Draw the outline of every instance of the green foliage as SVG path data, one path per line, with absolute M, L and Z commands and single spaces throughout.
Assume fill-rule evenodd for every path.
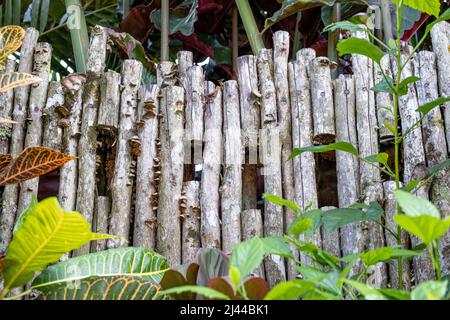
M 380 64 L 381 60 L 384 56 L 383 51 L 378 47 L 373 44 L 368 40 L 354 37 L 353 37 L 340 41 L 337 46 L 337 50 L 341 56 L 347 54 L 359 54 L 365 56 L 369 58 L 378 64 Z
M 188 36 L 194 33 L 194 24 L 197 20 L 197 14 L 198 0 L 184 0 L 180 5 L 173 9 L 170 9 L 169 16 L 169 35 L 176 34 L 174 33 L 180 32 L 185 35 Z M 161 10 L 156 10 L 151 13 L 150 18 L 155 27 L 159 30 L 161 30 Z
M 440 0 L 402 0 L 403 5 L 405 5 L 409 7 L 434 16 L 438 17 L 440 13 L 440 7 L 441 5 Z M 395 3 L 397 3 L 400 1 L 398 0 L 391 0 Z
M 349 153 L 356 156 L 359 156 L 358 152 L 355 147 L 351 144 L 347 142 L 337 142 L 332 144 L 326 145 L 313 146 L 302 148 L 294 148 L 292 153 L 288 159 L 292 159 L 301 154 L 305 152 L 322 153 L 322 152 L 335 151 L 340 151 Z
M 13 239 L 9 245 L 5 259 L 4 265 L 5 293 L 11 288 L 23 285 L 33 278 L 35 272 L 41 271 L 49 264 L 55 262 L 66 252 L 76 249 L 93 240 L 112 238 L 114 236 L 91 233 L 89 224 L 81 214 L 77 212 L 69 212 L 65 211 L 60 207 L 56 198 L 49 198 L 40 202 L 30 209 L 20 228 L 17 229 Z
M 447 291 L 448 281 L 428 281 L 418 285 L 411 293 L 411 300 L 436 300 L 449 299 L 446 296 Z

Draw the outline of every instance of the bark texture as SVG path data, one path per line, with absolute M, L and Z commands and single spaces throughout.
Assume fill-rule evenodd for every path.
M 198 181 L 188 181 L 183 184 L 183 193 L 184 197 L 180 203 L 182 218 L 182 264 L 188 264 L 196 261 L 197 252 L 201 246 L 200 239 L 200 218 L 201 214 L 199 198 L 200 184 Z

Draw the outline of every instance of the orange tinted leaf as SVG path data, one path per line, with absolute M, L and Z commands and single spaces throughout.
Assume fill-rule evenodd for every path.
M 9 119 L 1 118 L 0 116 L 0 124 L 15 124 L 18 123 L 14 121 Z
M 0 77 L 0 93 L 5 92 L 16 87 L 28 85 L 38 82 L 42 81 L 43 80 L 38 77 L 34 76 L 30 74 L 15 72 L 8 72 L 10 73 L 1 74 Z
M 14 52 L 21 46 L 25 33 L 24 29 L 19 26 L 10 25 L 0 28 L 0 41 L 1 39 L 0 48 L 0 67 L 3 68 L 5 64 L 7 58 L 10 54 Z
M 5 155 L 0 155 L 0 175 L 2 174 L 4 170 L 9 166 L 12 161 L 12 159 L 11 155 L 7 154 L 3 154 Z
M 13 162 L 13 164 L 9 167 L 4 176 L 0 181 L 0 185 L 16 183 L 31 179 L 45 174 L 63 165 L 67 162 L 76 158 L 72 156 L 66 156 L 64 153 L 58 152 L 52 149 L 43 147 L 29 147 L 22 152 Z

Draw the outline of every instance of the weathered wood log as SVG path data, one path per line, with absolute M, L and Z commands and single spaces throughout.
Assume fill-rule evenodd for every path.
M 98 196 L 96 200 L 95 212 L 94 217 L 93 226 L 93 230 L 98 233 L 102 233 L 104 234 L 108 233 L 109 218 L 111 207 L 110 197 L 104 196 Z M 97 240 L 91 244 L 91 252 L 98 252 L 102 251 L 106 249 L 106 240 Z
M 434 25 L 430 32 L 433 50 L 436 55 L 438 70 L 439 95 L 445 97 L 450 97 L 450 54 L 448 50 L 450 43 L 450 24 L 444 21 Z M 448 102 L 444 105 L 443 112 L 443 116 L 446 124 L 446 137 L 448 145 L 448 153 L 450 153 L 450 102 Z
M 159 110 L 159 86 L 145 86 L 140 88 L 140 101 L 138 110 L 140 126 L 138 130 L 141 143 L 141 151 L 137 159 L 136 182 L 136 193 L 133 246 L 152 248 L 156 248 L 156 209 L 158 204 L 157 193 L 157 188 L 155 179 L 160 174 L 159 167 L 155 167 L 153 159 L 158 158 L 158 152 L 156 144 L 158 137 L 159 122 L 158 118 Z
M 392 95 L 388 93 L 384 92 L 376 92 L 375 96 L 376 100 L 376 105 L 378 124 L 378 134 L 381 142 L 386 142 L 392 140 L 394 134 L 387 128 L 385 124 L 393 126 L 394 122 L 393 111 L 393 102 Z M 374 83 L 377 84 L 384 80 L 382 69 L 387 76 L 392 78 L 392 73 L 390 59 L 390 55 L 385 55 L 381 61 L 381 69 L 378 64 L 374 64 Z
M 328 234 L 323 230 L 322 231 L 322 249 L 328 252 L 337 257 L 341 257 L 340 239 L 339 230 L 336 230 Z M 326 207 L 322 207 L 321 210 L 325 215 L 327 211 L 329 211 L 337 208 L 332 206 L 328 206 Z
M 179 265 L 181 262 L 181 240 L 180 209 L 179 202 L 181 195 L 182 188 L 184 155 L 183 140 L 184 132 L 183 128 L 184 110 L 184 92 L 183 88 L 176 86 L 169 86 L 162 89 L 160 107 L 162 115 L 160 128 L 161 150 L 161 178 L 159 188 L 159 200 L 157 214 L 157 251 L 166 257 L 171 266 Z
M 187 69 L 186 80 L 185 82 L 187 86 L 185 89 L 186 99 L 185 128 L 185 164 L 201 164 L 202 160 L 203 128 L 204 128 L 203 120 L 204 110 L 204 94 L 205 90 L 204 85 L 205 81 L 202 67 L 198 66 L 192 66 Z M 191 157 L 191 142 L 192 142 L 194 153 L 193 160 Z
M 178 69 L 176 64 L 172 62 L 168 61 L 161 61 L 157 66 L 157 85 L 161 88 L 165 87 L 166 86 L 172 86 L 176 84 L 177 83 L 178 73 Z
M 358 148 L 358 144 L 356 124 L 355 95 L 355 87 L 354 78 L 341 75 L 335 82 L 335 103 L 336 125 L 336 141 L 350 143 L 356 148 Z M 338 193 L 338 199 L 339 207 L 346 208 L 358 201 L 360 193 L 359 190 L 359 160 L 351 154 L 339 151 L 336 151 L 336 158 L 337 183 Z M 341 249 L 344 256 L 364 251 L 364 241 L 363 232 L 360 224 L 356 223 L 341 227 Z
M 120 93 L 121 75 L 113 70 L 108 70 L 103 76 L 101 81 L 100 92 L 100 103 L 99 107 L 98 114 L 97 126 L 99 130 L 105 129 L 109 129 L 116 133 L 118 128 L 119 120 Z
M 404 174 L 403 179 L 404 183 L 406 184 L 413 180 L 427 178 L 423 174 L 426 164 L 422 133 L 420 127 L 416 127 L 404 138 L 403 143 Z M 403 134 L 412 127 L 420 119 L 420 114 L 416 111 L 418 107 L 417 94 L 414 84 L 408 85 L 408 93 L 399 98 L 399 107 L 402 129 Z M 424 256 L 414 257 L 413 261 L 416 283 L 420 283 L 427 280 L 434 279 L 435 275 L 433 266 L 429 258 Z M 402 80 L 413 75 L 413 64 L 410 62 L 406 64 L 401 75 Z M 428 185 L 417 190 L 416 195 L 424 198 L 428 198 Z M 413 247 L 417 245 L 421 242 L 417 237 L 411 237 L 411 244 Z M 402 55 L 402 63 L 406 62 L 409 48 L 406 46 L 405 51 Z M 391 61 L 394 74 L 397 74 L 397 64 L 394 59 Z
M 377 112 L 375 106 L 375 94 L 371 89 L 374 85 L 374 70 L 373 61 L 362 55 L 352 55 L 352 65 L 354 73 L 356 104 L 356 110 L 358 129 L 358 148 L 361 157 L 366 157 L 377 154 L 379 151 L 377 125 Z M 381 201 L 383 197 L 383 188 L 381 182 L 381 175 L 378 169 L 360 160 L 360 191 L 365 202 Z M 384 236 L 382 228 L 373 221 L 368 223 L 362 223 L 363 229 L 368 228 L 368 232 L 363 233 L 363 237 L 362 241 L 367 243 L 367 250 L 378 248 L 384 245 Z M 370 269 L 372 273 L 369 280 L 375 287 L 383 287 L 386 285 L 387 269 L 385 264 L 379 264 Z M 367 39 L 368 37 L 364 31 L 358 31 L 354 36 L 361 38 Z
M 57 112 L 56 109 L 64 105 L 64 91 L 63 87 L 60 82 L 52 81 L 49 85 L 46 105 L 43 111 L 43 140 L 42 145 L 53 149 L 58 151 L 62 151 L 63 149 L 62 141 L 63 129 L 60 127 L 59 122 L 60 117 Z
M 100 94 L 101 78 L 104 72 L 106 56 L 107 36 L 106 28 L 95 26 L 92 30 L 86 67 L 88 74 L 88 79 L 85 85 L 83 93 L 83 104 L 81 126 L 81 133 L 78 149 L 78 161 L 79 165 L 76 210 L 82 214 L 90 224 L 92 224 L 95 200 L 96 196 L 96 162 L 97 140 L 98 133 L 96 128 L 98 111 L 100 104 Z M 74 251 L 75 256 L 82 255 L 89 252 L 89 245 L 86 245 L 81 248 Z
M 201 239 L 202 247 L 209 248 L 221 249 L 221 230 L 219 213 L 220 211 L 220 196 L 219 192 L 222 156 L 223 149 L 222 136 L 222 91 L 220 87 L 216 87 L 213 82 L 207 82 L 206 87 L 205 125 L 204 140 L 204 154 L 202 170 L 200 199 L 201 211 Z
M 58 123 L 63 129 L 63 152 L 67 155 L 78 156 L 78 146 L 79 138 L 81 134 L 80 129 L 82 106 L 82 102 L 83 86 L 87 78 L 76 74 L 66 77 L 61 81 L 64 91 L 64 106 L 56 109 L 62 119 Z M 61 207 L 69 211 L 75 210 L 78 179 L 78 158 L 67 163 L 61 167 L 60 172 L 59 196 L 58 197 Z
M 294 180 L 293 161 L 289 159 L 292 152 L 292 135 L 291 112 L 291 106 L 289 92 L 288 70 L 289 48 L 290 40 L 289 33 L 284 31 L 278 31 L 273 35 L 274 47 L 274 82 L 277 95 L 278 119 L 278 124 L 280 129 L 281 149 L 282 172 L 283 196 L 285 199 L 294 200 L 295 195 L 294 186 Z M 285 227 L 293 221 L 295 214 L 290 210 L 284 207 Z M 291 262 L 288 267 L 287 274 L 289 279 L 294 279 L 298 273 Z
M 183 184 L 183 194 L 185 198 L 182 198 L 180 202 L 182 221 L 182 264 L 188 264 L 196 261 L 197 252 L 201 246 L 200 239 L 200 218 L 201 214 L 199 198 L 200 182 L 196 181 L 188 181 Z
M 384 231 L 382 226 L 372 221 L 362 223 L 364 231 L 367 232 L 368 241 L 366 250 L 372 250 L 384 247 L 385 245 L 385 240 Z M 379 263 L 368 268 L 369 275 L 367 282 L 375 288 L 383 288 L 387 287 L 387 267 L 386 263 Z M 373 202 L 383 203 L 383 188 L 381 182 L 367 186 L 364 193 L 364 204 L 369 205 Z
M 293 148 L 301 148 L 313 145 L 313 127 L 312 110 L 309 75 L 308 74 L 308 66 L 315 58 L 316 54 L 314 50 L 309 48 L 297 51 L 297 61 L 293 62 L 289 72 L 291 91 L 292 130 Z M 304 209 L 310 205 L 313 209 L 318 207 L 318 201 L 316 177 L 316 164 L 313 154 L 307 152 L 293 159 L 294 174 L 295 198 L 296 202 Z M 322 245 L 320 230 L 312 237 L 311 241 L 320 248 Z M 312 261 L 306 254 L 300 252 L 300 258 L 301 262 L 307 265 L 311 265 Z M 303 234 L 300 239 L 306 240 Z
M 131 139 L 136 137 L 137 98 L 142 72 L 142 64 L 134 60 L 127 60 L 123 62 L 122 73 L 122 89 L 120 105 L 119 128 L 116 150 L 115 166 L 114 170 L 115 174 L 111 183 L 111 216 L 109 233 L 123 237 L 123 239 L 110 239 L 107 244 L 108 248 L 124 246 L 129 239 L 130 233 L 132 196 L 134 176 L 136 162 L 135 162 L 131 143 Z
M 223 96 L 223 116 L 224 140 L 223 144 L 224 150 L 224 171 L 221 189 L 222 234 L 222 249 L 227 254 L 231 253 L 233 246 L 241 241 L 241 221 L 240 217 L 242 205 L 241 201 L 242 179 L 242 152 L 238 88 L 237 82 L 233 80 L 225 81 Z
M 318 57 L 311 61 L 308 72 L 310 77 L 311 87 L 312 107 L 314 130 L 313 142 L 316 144 L 329 144 L 335 142 L 335 132 L 334 113 L 333 96 L 331 76 L 331 68 L 335 68 L 335 64 L 327 58 L 323 57 Z
M 0 94 L 0 117 L 8 119 L 12 118 L 13 107 L 14 103 L 14 90 L 9 90 Z M 12 126 L 8 124 L 0 125 L 0 154 L 7 154 L 9 150 L 9 144 L 11 136 Z M 8 59 L 6 66 L 2 73 L 14 72 L 16 69 L 16 63 L 14 60 Z
M 397 205 L 395 192 L 396 190 L 396 186 L 395 181 L 388 181 L 383 183 L 384 191 L 384 196 L 385 200 L 384 204 L 385 216 L 385 225 L 391 230 L 397 230 L 397 225 L 393 218 L 397 213 Z M 398 264 L 396 260 L 388 264 L 389 269 L 390 287 L 393 288 L 398 288 Z M 404 259 L 403 264 L 403 289 L 407 290 L 411 289 L 411 277 L 410 262 Z M 386 231 L 385 230 L 386 244 L 388 246 L 397 246 L 397 239 L 393 235 Z M 402 234 L 402 245 L 407 248 L 409 245 L 409 238 L 407 232 L 403 231 Z
M 262 49 L 257 58 L 257 64 L 260 86 L 260 90 L 263 94 L 261 100 L 261 109 L 262 129 L 260 137 L 261 157 L 263 166 L 262 173 L 264 176 L 264 191 L 266 193 L 282 197 L 281 166 L 281 146 L 277 112 L 276 95 L 274 81 L 272 76 L 273 72 L 273 67 L 272 54 L 270 50 Z M 268 201 L 264 201 L 264 236 L 283 236 L 284 230 L 283 207 Z M 286 275 L 284 261 L 280 256 L 270 255 L 265 260 L 265 267 L 268 281 L 271 286 L 286 279 Z
M 424 119 L 422 125 L 422 130 L 424 145 L 425 156 L 429 167 L 441 163 L 447 159 L 447 144 L 445 134 L 444 124 L 440 108 L 436 107 L 427 114 Z M 417 96 L 419 105 L 423 105 L 438 99 L 439 95 L 438 88 L 438 79 L 436 69 L 436 56 L 433 52 L 425 51 L 417 53 L 413 61 L 415 73 L 420 79 L 416 84 Z M 431 186 L 431 199 L 436 205 L 441 212 L 443 218 L 450 215 L 450 170 L 447 167 L 436 174 Z M 444 275 L 450 273 L 450 257 L 448 254 L 450 251 L 450 233 L 447 233 L 441 240 L 439 248 L 440 254 L 441 270 Z
M 12 126 L 12 130 L 9 153 L 16 157 L 23 149 L 26 127 L 27 110 L 31 85 L 19 87 L 14 89 L 14 105 L 12 115 L 12 119 L 17 123 Z M 0 219 L 0 251 L 5 250 L 11 240 L 12 230 L 16 217 L 18 196 L 19 196 L 19 184 L 6 185 L 3 192 L 2 201 L 2 213 Z M 28 28 L 25 33 L 20 54 L 21 57 L 18 68 L 18 72 L 31 73 L 32 71 L 34 49 L 37 43 L 39 32 L 33 28 Z
M 35 146 L 41 146 L 43 134 L 43 125 L 42 118 L 43 110 L 46 104 L 48 85 L 49 87 L 49 81 L 52 53 L 52 47 L 47 43 L 37 43 L 34 53 L 33 74 L 42 79 L 42 81 L 32 85 L 30 92 L 27 123 L 27 129 L 24 144 L 24 148 Z M 33 195 L 37 195 L 39 181 L 39 177 L 38 177 L 22 182 L 19 197 L 16 219 L 28 206 L 31 202 Z
M 186 84 L 187 76 L 187 69 L 193 65 L 193 53 L 190 51 L 179 51 L 177 54 L 177 61 L 179 77 L 180 85 L 181 86 L 186 89 L 187 87 L 187 82 Z
M 242 240 L 245 241 L 249 240 L 255 237 L 263 237 L 263 226 L 262 215 L 261 210 L 257 209 L 246 210 L 242 211 L 241 215 L 242 229 Z M 254 271 L 255 275 L 265 278 L 264 269 L 264 265 L 262 264 Z
M 239 91 L 242 133 L 246 156 L 244 163 L 242 177 L 243 184 L 242 195 L 242 206 L 244 210 L 256 208 L 257 204 L 257 174 L 258 152 L 258 136 L 260 125 L 259 95 L 258 80 L 255 56 L 247 55 L 238 58 L 237 62 L 238 66 L 237 71 L 239 87 Z

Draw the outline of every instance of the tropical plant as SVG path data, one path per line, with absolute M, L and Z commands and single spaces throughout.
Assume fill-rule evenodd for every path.
M 167 299 L 165 295 L 161 294 L 159 283 L 168 267 L 166 259 L 149 249 L 141 248 L 116 248 L 73 258 L 62 262 L 58 262 L 64 253 L 81 247 L 90 241 L 116 237 L 111 235 L 91 233 L 88 223 L 80 213 L 65 211 L 60 207 L 56 198 L 48 198 L 40 202 L 33 198 L 31 204 L 20 216 L 13 230 L 13 238 L 4 257 L 0 260 L 1 270 L 0 276 L 4 281 L 3 289 L 0 294 L 0 298 L 6 298 L 11 289 L 22 286 L 33 280 L 28 290 L 15 297 L 8 297 L 12 299 L 28 294 L 33 291 L 38 293 L 40 299 L 57 299 L 62 300 L 85 299 L 89 300 L 110 299 L 142 300 L 155 299 Z

